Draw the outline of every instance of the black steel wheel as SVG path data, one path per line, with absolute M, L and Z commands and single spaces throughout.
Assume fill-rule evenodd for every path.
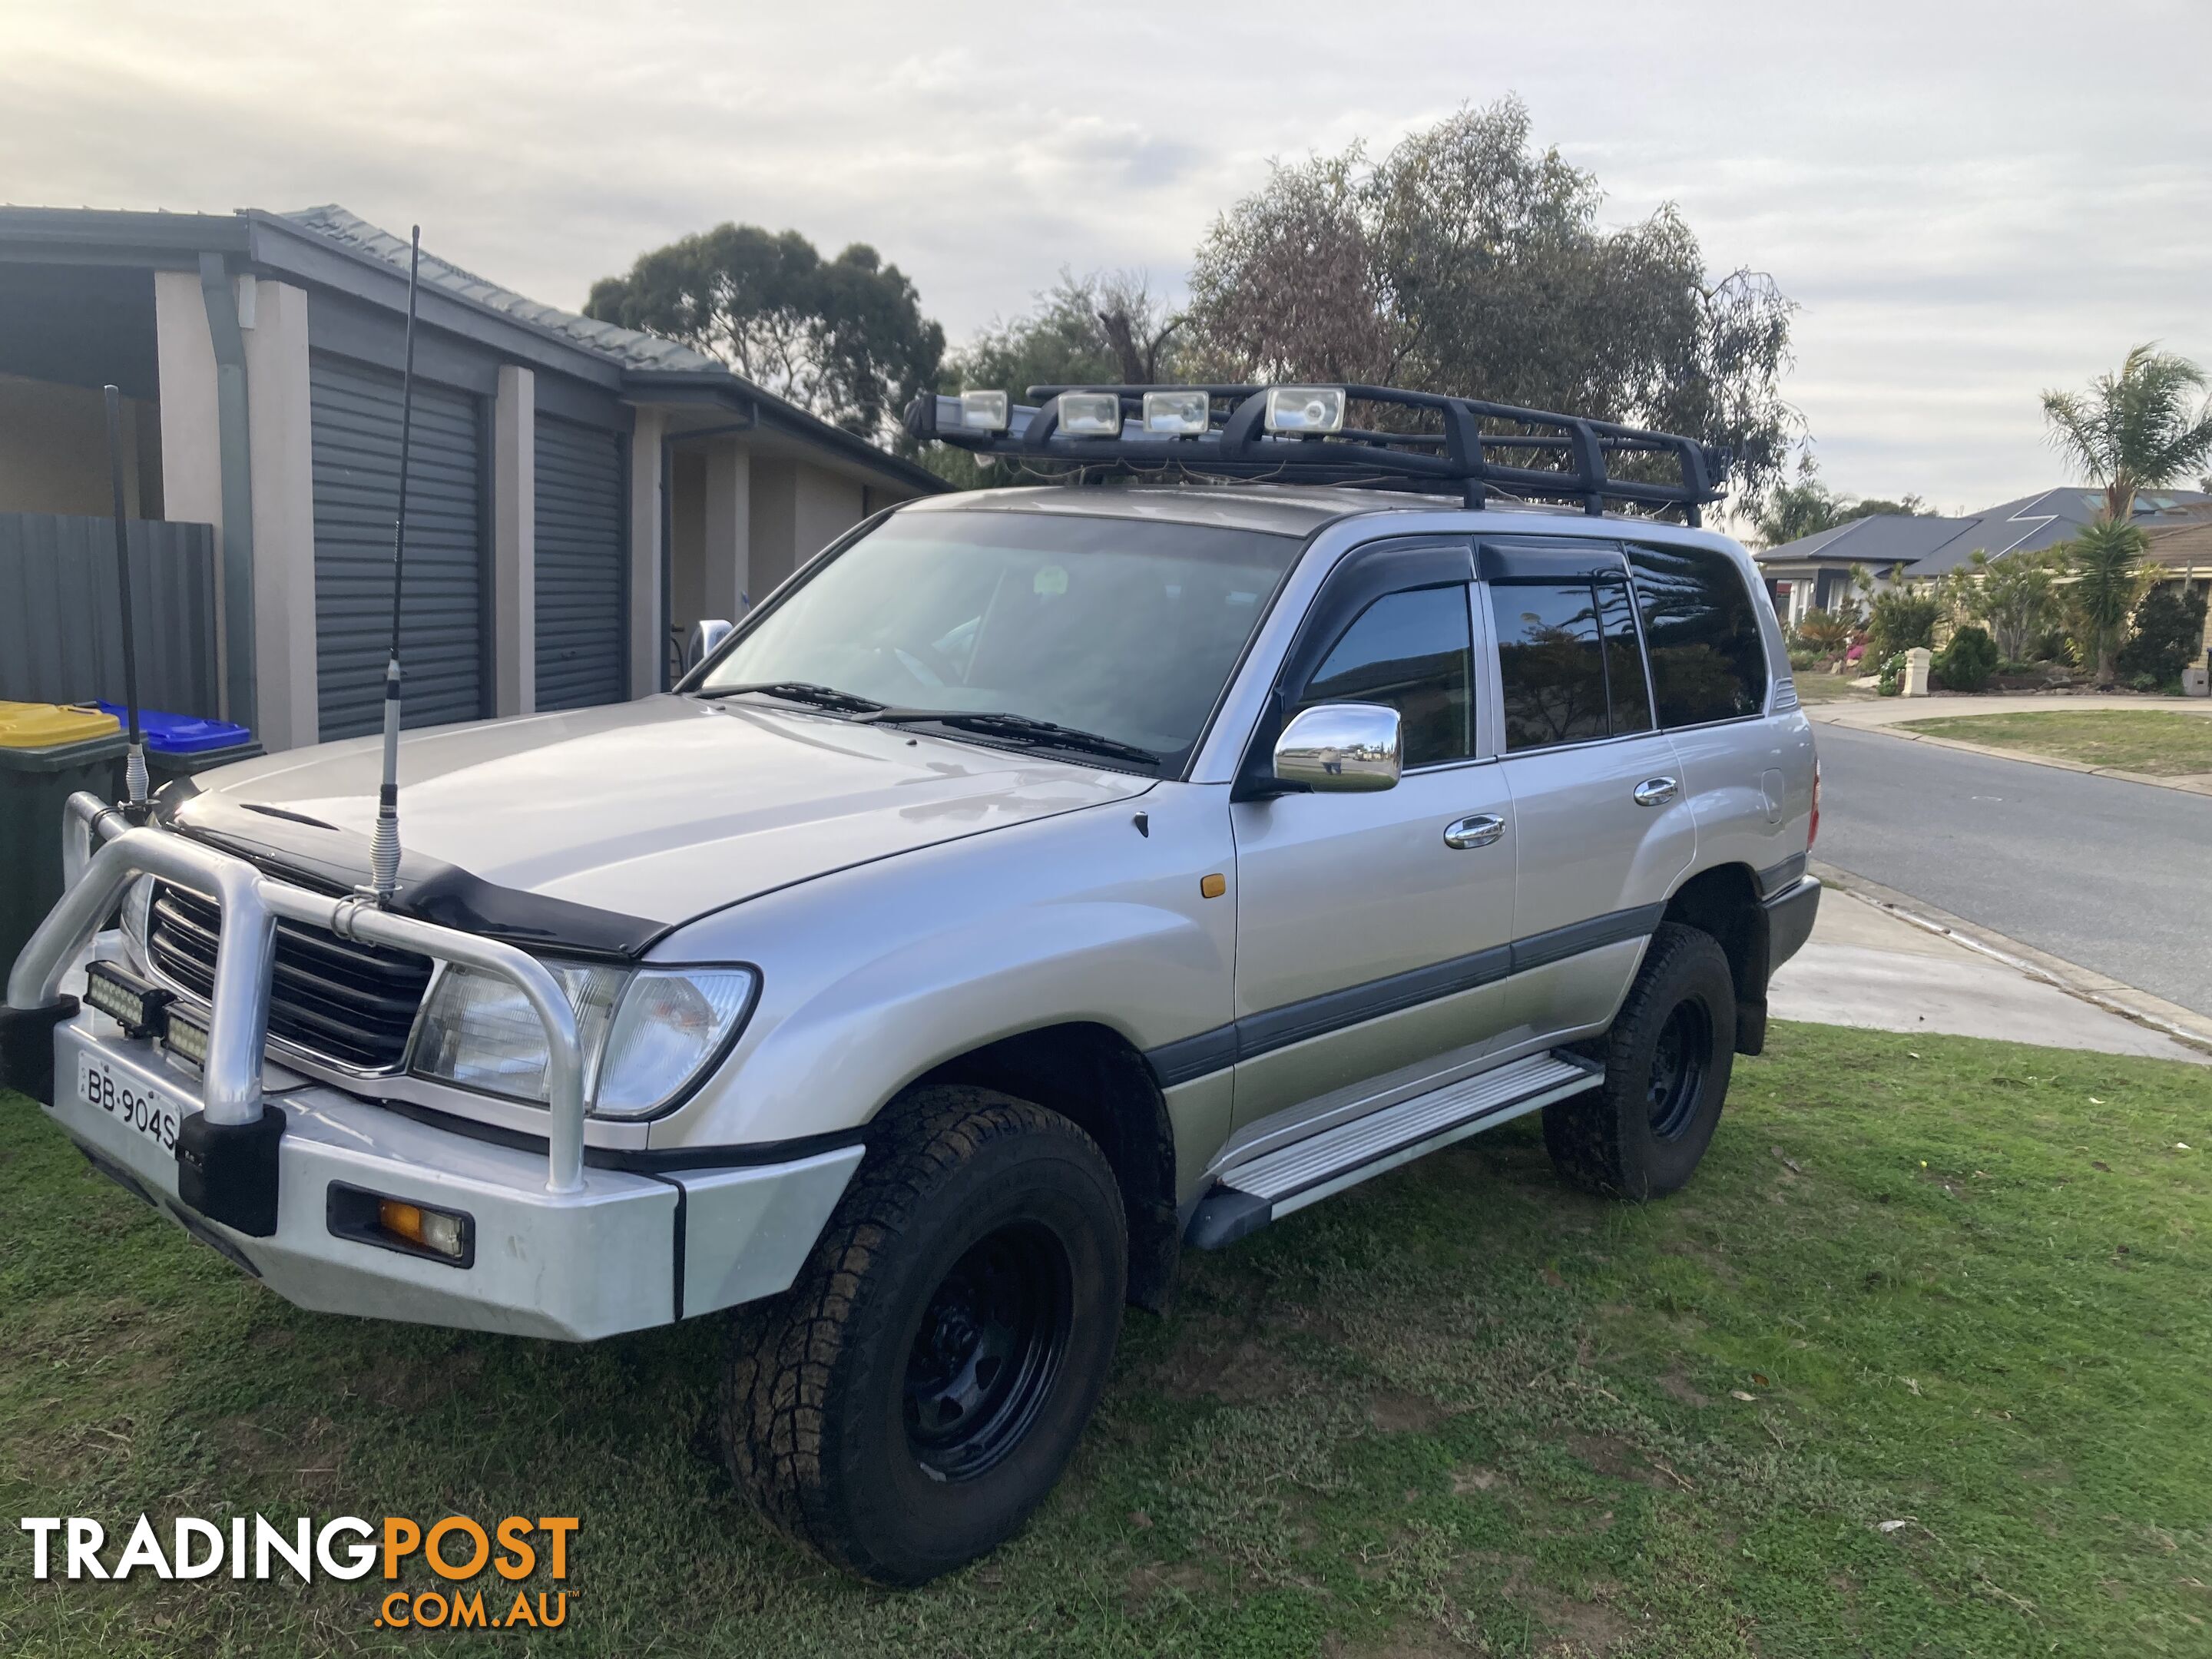
M 1728 959 L 1717 941 L 1702 931 L 1670 922 L 1659 927 L 1613 1025 L 1595 1050 L 1606 1066 L 1603 1085 L 1544 1109 L 1545 1137 L 1557 1171 L 1569 1182 L 1600 1194 L 1638 1200 L 1662 1196 L 1686 1185 L 1705 1152 L 1718 1122 L 1732 1071 L 1735 1025 L 1734 981 Z
M 879 1121 L 860 1167 L 791 1290 L 736 1311 L 720 1416 L 725 1452 L 738 1485 L 770 1521 L 831 1561 L 879 1584 L 915 1585 L 968 1564 L 1015 1532 L 1056 1484 L 1097 1401 L 1117 1340 L 1127 1275 L 1125 1219 L 1119 1188 L 1100 1148 L 1069 1121 L 1036 1105 L 972 1086 L 928 1086 L 892 1103 Z
M 908 1443 L 917 1461 L 938 1480 L 971 1480 L 991 1470 L 1028 1431 L 1054 1382 L 1066 1349 L 1073 1304 L 1066 1254 L 1051 1232 L 1031 1224 L 1017 1224 L 993 1233 L 970 1248 L 934 1291 L 907 1357 L 903 1413 Z

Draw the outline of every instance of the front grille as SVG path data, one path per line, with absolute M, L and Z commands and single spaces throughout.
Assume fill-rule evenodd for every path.
M 276 928 L 268 1033 L 306 1052 L 360 1072 L 393 1069 L 404 1063 L 410 1032 L 434 969 L 429 957 L 340 939 L 328 932 L 279 921 Z M 203 1000 L 211 1000 L 220 927 L 220 910 L 214 902 L 188 890 L 163 884 L 156 885 L 149 921 L 148 945 L 154 968 L 173 983 Z

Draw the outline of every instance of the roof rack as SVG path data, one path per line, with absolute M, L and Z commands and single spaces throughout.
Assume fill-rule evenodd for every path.
M 908 432 L 984 455 L 1074 466 L 1082 477 L 1161 475 L 1333 484 L 1460 495 L 1467 506 L 1480 507 L 1493 496 L 1571 501 L 1598 516 L 1609 501 L 1641 507 L 1681 507 L 1689 525 L 1698 524 L 1700 506 L 1717 501 L 1732 453 L 1692 439 L 1565 414 L 1379 386 L 1209 385 L 1182 386 L 1034 386 L 1026 389 L 1031 404 L 1018 405 L 1002 391 L 921 396 L 905 411 Z M 1371 430 L 1346 424 L 1352 406 L 1359 403 L 1407 411 L 1434 430 Z M 1607 464 L 1627 464 L 1633 476 L 1616 476 Z

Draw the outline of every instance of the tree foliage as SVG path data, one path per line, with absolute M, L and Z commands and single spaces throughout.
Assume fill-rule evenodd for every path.
M 1957 616 L 1987 627 L 2004 661 L 2021 661 L 2054 625 L 2060 614 L 2060 581 L 2069 569 L 2069 556 L 2063 546 L 2037 550 L 2015 552 L 1995 559 L 1980 549 L 1946 576 L 1947 594 Z
M 1958 628 L 1942 650 L 1936 654 L 1930 665 L 1947 690 L 1970 693 L 1983 690 L 1995 673 L 2000 660 L 1998 648 L 1986 629 L 1971 622 Z
M 2147 675 L 2161 685 L 2179 680 L 2183 668 L 2203 659 L 2208 596 L 2199 590 L 2160 586 L 2144 596 L 2135 610 L 2131 635 L 2117 654 L 2116 665 L 2118 674 L 2130 679 Z
M 2086 394 L 2054 390 L 2041 395 L 2051 442 L 2105 491 L 2104 519 L 2124 524 L 2131 519 L 2136 492 L 2170 485 L 2212 458 L 2212 398 L 2206 398 L 2207 375 L 2186 358 L 2159 351 L 2154 343 L 2138 345 L 2128 354 L 2118 373 L 2098 375 Z
M 2068 544 L 2069 580 L 2063 591 L 2067 629 L 2078 661 L 2094 666 L 2098 686 L 2109 687 L 2117 678 L 2117 653 L 2133 613 L 2153 574 L 2141 562 L 2148 541 L 2140 528 L 2128 521 L 2101 518 Z
M 1942 606 L 1935 594 L 1923 588 L 1893 586 L 1875 594 L 1869 610 L 1867 627 L 1867 655 L 1869 659 L 1886 659 L 1900 652 L 1931 646 L 1934 630 L 1942 616 Z
M 1695 435 L 1735 452 L 1735 486 L 1740 502 L 1756 507 L 1780 477 L 1801 422 L 1778 394 L 1794 307 L 1766 276 L 1744 270 L 1712 278 L 1694 234 L 1671 204 L 1638 224 L 1607 229 L 1597 220 L 1603 198 L 1594 175 L 1531 145 L 1528 109 L 1512 98 L 1413 133 L 1376 163 L 1359 148 L 1275 168 L 1265 186 L 1222 215 L 1199 249 L 1191 280 L 1191 349 L 1214 378 L 1380 382 L 1567 411 Z
M 627 275 L 603 278 L 590 290 L 586 316 L 659 334 L 715 356 L 750 380 L 844 429 L 878 441 L 891 437 L 906 401 L 936 384 L 945 343 L 942 328 L 922 315 L 915 287 L 896 265 L 884 265 L 873 247 L 855 243 L 828 260 L 799 233 L 728 223 L 641 255 Z

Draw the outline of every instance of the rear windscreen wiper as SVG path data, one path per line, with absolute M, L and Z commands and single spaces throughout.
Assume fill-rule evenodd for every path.
M 811 682 L 778 681 L 703 689 L 697 696 L 717 698 L 754 693 L 839 712 L 873 714 L 886 706 L 875 700 Z
M 866 722 L 884 724 L 933 723 L 1036 744 L 1099 755 L 1157 769 L 1161 757 L 1152 751 L 1102 735 L 1019 714 L 989 711 L 888 707 L 865 713 L 858 718 Z

